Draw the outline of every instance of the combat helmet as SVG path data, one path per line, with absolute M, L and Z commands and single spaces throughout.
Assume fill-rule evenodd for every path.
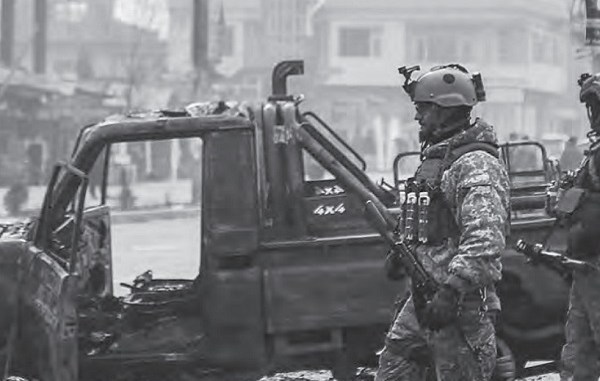
M 591 129 L 592 129 L 596 135 L 600 130 L 600 74 L 593 74 L 585 73 L 580 76 L 578 82 L 580 89 L 580 101 L 586 105 L 586 107 Z
M 430 102 L 436 104 L 441 107 L 474 106 L 478 101 L 474 83 L 471 77 L 465 69 L 458 65 L 456 66 L 449 66 L 437 67 L 428 72 L 423 74 L 416 80 L 416 84 L 414 90 L 413 102 Z
M 410 76 L 413 71 L 419 70 L 418 66 L 407 69 L 405 67 L 399 68 L 399 72 L 404 75 L 406 79 L 404 87 L 405 91 L 410 95 L 412 101 L 416 103 L 421 102 L 426 102 L 433 103 L 441 107 L 452 107 L 463 106 L 472 107 L 480 101 L 485 101 L 485 92 L 480 74 L 476 73 L 472 75 L 462 65 L 456 64 L 447 64 L 449 65 L 438 66 L 425 73 L 420 75 L 415 81 L 411 80 Z
M 581 87 L 580 92 L 580 100 L 583 104 L 590 99 L 590 97 L 594 96 L 598 99 L 600 99 L 600 74 L 596 74 L 592 75 L 587 73 L 581 75 L 578 81 L 579 86 Z

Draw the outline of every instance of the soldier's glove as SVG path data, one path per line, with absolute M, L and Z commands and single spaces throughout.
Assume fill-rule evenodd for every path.
M 514 380 L 516 376 L 516 366 L 513 358 L 509 355 L 505 356 L 501 356 L 496 358 L 496 364 L 493 373 L 493 379 L 498 380 Z
M 402 265 L 402 264 L 397 253 L 390 249 L 386 257 L 384 266 L 387 278 L 393 280 L 400 280 L 404 279 L 407 275 L 406 271 Z
M 422 315 L 423 317 L 423 324 L 428 328 L 435 331 L 439 330 L 451 324 L 456 320 L 458 311 L 458 303 L 459 295 L 457 291 L 449 285 L 444 284 L 437 292 L 431 301 L 426 304 Z

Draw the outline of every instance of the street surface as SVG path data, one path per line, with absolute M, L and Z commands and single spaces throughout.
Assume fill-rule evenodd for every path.
M 124 295 L 129 290 L 119 285 L 120 282 L 131 283 L 136 276 L 148 270 L 152 270 L 155 278 L 193 279 L 199 274 L 200 260 L 200 218 L 177 218 L 175 219 L 155 219 L 144 222 L 128 223 L 112 223 L 113 279 L 114 293 L 118 296 Z
M 170 219 L 150 219 L 144 222 L 112 223 L 113 276 L 114 293 L 118 296 L 126 295 L 128 289 L 119 285 L 120 282 L 131 283 L 136 276 L 148 270 L 152 270 L 155 278 L 173 278 L 194 279 L 198 273 L 200 262 L 200 218 L 183 218 L 179 217 Z M 277 375 L 270 377 L 265 377 L 260 381 L 328 381 L 333 379 L 329 371 L 304 371 Z M 528 381 L 559 381 L 558 375 L 554 374 L 527 378 Z
M 279 374 L 269 377 L 264 377 L 259 381 L 333 381 L 334 379 L 329 371 L 320 370 L 318 371 L 304 371 L 288 373 Z M 560 379 L 557 374 L 552 374 L 550 375 L 539 376 L 533 377 L 529 377 L 525 379 L 520 379 L 518 380 L 533 381 L 559 381 Z M 363 377 L 357 377 L 356 381 L 362 381 L 373 380 L 368 375 Z

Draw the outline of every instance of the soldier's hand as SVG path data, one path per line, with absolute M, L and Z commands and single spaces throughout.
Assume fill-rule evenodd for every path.
M 407 275 L 406 271 L 402 265 L 396 252 L 390 250 L 387 255 L 385 260 L 385 264 L 384 266 L 387 277 L 392 280 L 400 280 L 404 279 Z
M 493 373 L 493 379 L 500 380 L 514 380 L 516 376 L 516 368 L 514 360 L 511 356 L 501 356 L 496 358 L 496 364 Z
M 456 320 L 458 311 L 458 292 L 449 285 L 444 284 L 437 292 L 431 301 L 427 303 L 423 312 L 423 324 L 428 328 L 435 331 L 439 330 L 451 324 Z

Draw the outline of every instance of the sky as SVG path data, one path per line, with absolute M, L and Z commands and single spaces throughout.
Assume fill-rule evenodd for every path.
M 115 17 L 125 22 L 140 26 L 158 30 L 160 37 L 164 39 L 168 37 L 169 17 L 167 0 L 115 0 Z

